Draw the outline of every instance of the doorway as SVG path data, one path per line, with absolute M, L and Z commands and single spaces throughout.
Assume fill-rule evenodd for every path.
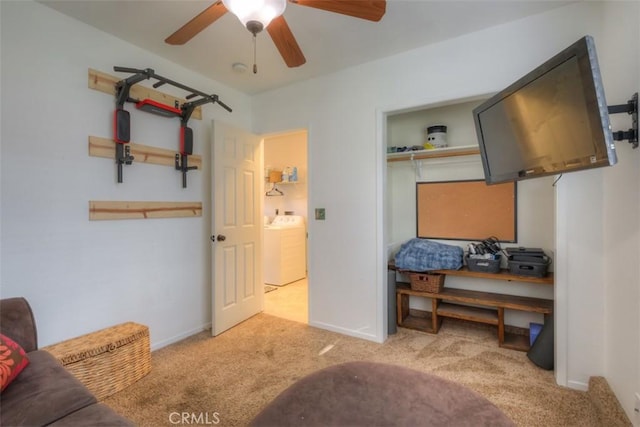
M 265 290 L 264 313 L 303 323 L 308 323 L 307 230 L 308 219 L 307 152 L 307 131 L 303 130 L 267 136 L 263 139 L 265 179 L 264 212 L 264 232 L 263 247 Z

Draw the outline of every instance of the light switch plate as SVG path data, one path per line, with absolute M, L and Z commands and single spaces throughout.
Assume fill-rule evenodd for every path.
M 315 211 L 315 219 L 318 220 L 325 220 L 326 216 L 325 215 L 325 208 L 316 208 Z

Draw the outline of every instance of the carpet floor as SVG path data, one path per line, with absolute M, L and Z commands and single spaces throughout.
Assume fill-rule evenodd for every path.
M 557 386 L 552 372 L 543 370 L 532 364 L 523 352 L 498 348 L 495 331 L 465 323 L 445 322 L 437 336 L 401 328 L 383 344 L 350 337 L 264 314 L 259 314 L 215 338 L 206 331 L 152 353 L 152 372 L 130 387 L 108 398 L 103 402 L 141 426 L 169 426 L 186 416 L 190 425 L 244 426 L 282 391 L 299 379 L 319 369 L 344 362 L 360 360 L 395 364 L 434 374 L 471 388 L 492 402 L 519 426 L 598 426 L 603 425 L 587 393 Z

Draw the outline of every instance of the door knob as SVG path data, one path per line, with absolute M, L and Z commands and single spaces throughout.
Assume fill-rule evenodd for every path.
M 226 236 L 222 235 L 218 235 L 217 237 L 217 241 L 224 241 L 226 240 Z

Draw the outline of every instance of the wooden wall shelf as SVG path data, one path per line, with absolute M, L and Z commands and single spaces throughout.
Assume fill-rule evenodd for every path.
M 387 162 L 394 162 L 412 160 L 410 159 L 419 160 L 450 157 L 476 155 L 480 153 L 478 146 L 468 146 L 450 147 L 437 149 L 399 152 L 387 154 Z
M 501 269 L 499 273 L 494 273 L 471 271 L 465 266 L 459 270 L 436 270 L 435 272 L 452 276 L 458 276 L 480 278 L 509 281 L 533 283 L 547 285 L 554 285 L 554 274 L 549 271 L 545 277 L 522 276 L 511 274 L 508 269 Z
M 111 220 L 134 219 L 168 218 L 185 217 L 202 217 L 202 202 L 149 202 L 127 201 L 89 201 L 89 220 Z
M 182 98 L 175 97 L 157 90 L 137 84 L 131 87 L 130 96 L 137 99 L 150 99 L 171 106 L 175 105 L 176 100 L 180 105 L 188 101 Z M 88 87 L 95 90 L 115 96 L 115 84 L 124 78 L 117 77 L 89 68 L 88 73 Z M 193 110 L 191 118 L 202 120 L 202 111 L 200 105 Z
M 131 154 L 135 157 L 134 163 L 147 163 L 175 167 L 175 157 L 178 152 L 167 149 L 158 148 L 135 143 L 129 143 Z M 108 158 L 113 160 L 115 156 L 115 143 L 110 139 L 93 136 L 89 136 L 88 145 L 90 156 Z M 189 155 L 189 166 L 195 166 L 199 169 L 202 169 L 202 157 L 199 155 Z
M 465 266 L 458 270 L 433 270 L 432 273 L 437 273 L 454 276 L 470 277 L 509 281 L 524 282 L 549 285 L 554 285 L 554 273 L 549 271 L 545 277 L 522 276 L 511 274 L 508 269 L 501 269 L 499 273 L 494 273 L 471 271 Z M 390 261 L 387 269 L 397 271 L 400 273 L 411 273 L 398 269 L 395 265 L 394 261 Z

